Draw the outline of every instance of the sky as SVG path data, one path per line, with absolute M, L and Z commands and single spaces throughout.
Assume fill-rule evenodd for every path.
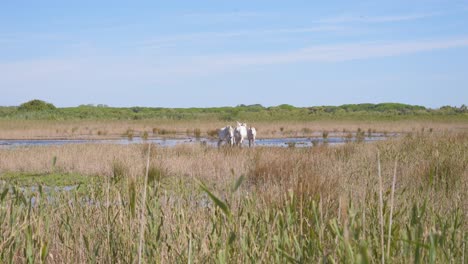
M 104 104 L 115 106 L 188 107 L 235 106 L 241 104 L 260 104 L 267 106 L 290 104 L 297 106 L 338 105 L 342 104 L 396 102 L 421 105 L 434 108 L 446 105 L 458 106 L 468 103 L 468 1 L 433 0 L 353 1 L 281 1 L 277 0 L 147 1 L 46 1 L 1 0 L 0 8 L 0 106 L 18 105 L 31 99 L 42 99 L 60 107 L 77 106 L 83 104 Z

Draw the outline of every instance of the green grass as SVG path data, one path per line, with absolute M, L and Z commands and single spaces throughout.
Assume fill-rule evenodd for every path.
M 82 185 L 95 184 L 98 179 L 101 178 L 90 176 L 86 176 L 75 173 L 48 173 L 44 174 L 40 173 L 32 173 L 12 172 L 8 172 L 0 175 L 0 179 L 10 184 L 20 186 L 37 186 L 41 185 L 48 186 L 57 186 L 61 187 L 66 186 L 70 186 L 82 184 Z
M 378 213 L 378 195 L 370 190 L 365 200 L 360 205 L 353 202 L 346 203 L 337 208 L 318 198 L 296 196 L 293 192 L 282 194 L 282 202 L 272 206 L 265 204 L 261 197 L 254 194 L 245 197 L 232 188 L 227 198 L 221 198 L 217 192 L 203 184 L 198 189 L 196 183 L 189 181 L 180 181 L 164 184 L 156 183 L 149 186 L 146 204 L 147 219 L 144 224 L 144 249 L 143 259 L 147 262 L 183 262 L 236 263 L 256 262 L 265 263 L 315 263 L 323 261 L 327 263 L 379 263 L 382 253 L 379 242 L 380 233 Z M 136 261 L 138 238 L 138 213 L 141 207 L 141 194 L 142 181 L 133 185 L 110 184 L 109 189 L 96 187 L 84 194 L 73 191 L 55 195 L 53 203 L 47 202 L 46 194 L 38 192 L 31 195 L 44 202 L 32 206 L 30 196 L 16 191 L 2 195 L 1 200 L 0 221 L 4 223 L 4 234 L 0 241 L 0 259 L 5 262 L 48 262 L 57 259 L 61 262 L 131 263 Z M 390 255 L 384 257 L 389 263 L 463 263 L 468 233 L 463 226 L 466 216 L 459 208 L 453 208 L 442 213 L 429 206 L 426 199 L 417 199 L 394 211 L 393 223 L 390 244 L 385 244 L 385 249 L 390 246 Z M 388 220 L 389 214 L 388 196 L 385 196 L 384 218 Z M 96 202 L 91 205 L 83 204 L 83 197 Z M 8 224 L 9 217 L 14 216 L 14 221 Z M 127 203 L 118 203 L 119 198 L 123 199 Z M 107 206 L 107 201 L 111 201 L 112 206 Z M 389 221 L 385 221 L 385 231 Z
M 325 120 L 383 120 L 387 121 L 398 120 L 468 120 L 468 112 L 465 107 L 443 107 L 439 109 L 428 109 L 424 107 L 394 103 L 384 103 L 380 104 L 360 104 L 336 106 L 296 107 L 289 105 L 282 105 L 270 107 L 264 107 L 260 105 L 241 105 L 234 107 L 190 108 L 164 108 L 134 107 L 128 108 L 84 106 L 63 108 L 44 108 L 44 110 L 35 110 L 36 108 L 26 111 L 17 107 L 0 107 L 0 119 L 15 120 L 130 120 L 152 119 L 167 120 L 206 120 L 210 121 L 217 120 L 232 122 L 238 120 L 259 121 L 302 121 Z

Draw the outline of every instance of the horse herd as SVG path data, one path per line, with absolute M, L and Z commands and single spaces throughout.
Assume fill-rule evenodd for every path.
M 256 128 L 252 127 L 247 128 L 247 123 L 241 123 L 237 122 L 237 127 L 230 126 L 230 125 L 223 128 L 219 129 L 218 134 L 218 147 L 220 147 L 223 141 L 230 145 L 231 147 L 235 145 L 241 147 L 243 142 L 246 137 L 249 142 L 249 147 L 253 147 L 255 145 L 256 133 Z

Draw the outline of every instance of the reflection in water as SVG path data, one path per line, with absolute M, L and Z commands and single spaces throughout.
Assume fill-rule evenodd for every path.
M 157 145 L 167 147 L 172 147 L 181 144 L 201 144 L 215 147 L 217 144 L 217 139 L 203 138 L 198 139 L 192 138 L 156 138 L 145 140 L 138 138 L 133 138 L 132 140 L 124 139 L 94 140 L 0 140 L 0 147 L 7 148 L 27 146 L 43 146 L 56 145 L 79 144 L 119 144 L 123 145 L 130 144 L 138 144 L 150 142 Z M 339 144 L 343 144 L 351 140 L 350 139 L 336 136 L 334 137 L 328 137 L 327 139 L 319 138 L 284 138 L 256 139 L 256 146 L 279 147 L 309 147 L 325 143 L 333 145 Z M 393 134 L 386 136 L 379 134 L 377 134 L 371 137 L 364 137 L 363 142 L 369 142 L 383 140 L 391 137 L 398 136 L 398 134 Z M 354 136 L 351 141 L 357 140 Z

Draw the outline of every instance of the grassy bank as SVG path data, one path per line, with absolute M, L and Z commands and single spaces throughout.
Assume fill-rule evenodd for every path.
M 402 138 L 369 144 L 350 143 L 342 146 L 299 149 L 290 148 L 222 149 L 183 145 L 172 148 L 151 148 L 147 181 L 145 177 L 148 148 L 144 145 L 117 146 L 113 145 L 78 145 L 0 149 L 0 171 L 2 180 L 0 219 L 3 234 L 0 241 L 0 257 L 3 262 L 25 262 L 72 263 L 90 262 L 121 263 L 136 262 L 141 249 L 143 262 L 202 262 L 243 263 L 247 262 L 284 263 L 348 262 L 369 263 L 384 261 L 394 263 L 463 263 L 467 261 L 468 223 L 467 189 L 468 185 L 468 134 L 464 132 L 414 132 Z M 77 190 L 49 192 L 41 190 L 20 189 L 22 184 L 57 174 L 100 177 L 103 181 L 83 182 L 89 187 L 84 193 Z M 145 235 L 140 237 L 141 226 Z

